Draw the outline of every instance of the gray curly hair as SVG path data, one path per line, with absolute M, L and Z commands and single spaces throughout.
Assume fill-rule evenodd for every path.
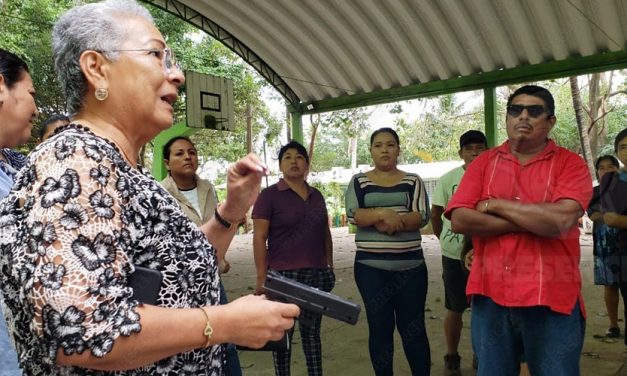
M 143 18 L 154 24 L 154 20 L 147 9 L 138 4 L 135 0 L 107 0 L 102 2 L 82 5 L 75 7 L 64 13 L 54 25 L 52 39 L 54 66 L 67 100 L 69 113 L 74 114 L 80 110 L 88 88 L 86 79 L 80 67 L 79 59 L 82 53 L 87 50 L 110 51 L 119 48 L 126 36 L 122 23 L 125 17 L 134 16 Z M 116 60 L 119 56 L 119 52 L 102 52 L 107 59 Z

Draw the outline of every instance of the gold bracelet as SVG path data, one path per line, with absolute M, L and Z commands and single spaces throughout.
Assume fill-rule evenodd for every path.
M 489 198 L 487 201 L 486 199 L 484 210 L 485 213 L 489 213 L 488 210 L 488 208 L 490 200 Z
M 208 313 L 206 312 L 204 308 L 200 307 L 197 308 L 202 311 L 206 318 L 206 325 L 203 332 L 207 339 L 207 343 L 203 346 L 206 348 L 210 347 L 213 330 L 211 326 Z

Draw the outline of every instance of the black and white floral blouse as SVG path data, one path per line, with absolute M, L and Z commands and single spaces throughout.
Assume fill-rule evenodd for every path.
M 131 299 L 132 291 L 127 284 L 127 278 L 136 265 L 157 269 L 164 275 L 157 305 L 168 307 L 195 307 L 219 304 L 218 271 L 215 252 L 202 232 L 183 213 L 173 198 L 142 168 L 131 168 L 113 144 L 80 126 L 71 125 L 63 128 L 29 155 L 28 162 L 16 177 L 16 187 L 0 204 L 0 283 L 5 300 L 4 312 L 11 329 L 25 375 L 218 375 L 222 372 L 222 347 L 216 346 L 180 354 L 140 369 L 122 372 L 102 372 L 55 365 L 56 351 L 61 348 L 67 354 L 89 352 L 98 358 L 110 352 L 118 336 L 129 336 L 141 331 L 140 317 L 135 308 L 139 303 Z

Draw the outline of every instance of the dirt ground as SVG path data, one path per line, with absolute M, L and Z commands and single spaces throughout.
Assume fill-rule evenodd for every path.
M 366 317 L 361 299 L 356 287 L 353 276 L 354 237 L 345 227 L 332 229 L 337 282 L 333 293 L 362 305 L 362 311 L 358 323 L 354 326 L 328 318 L 323 318 L 322 331 L 324 373 L 331 376 L 372 375 L 367 346 L 368 337 Z M 605 339 L 603 335 L 608 325 L 602 287 L 593 285 L 592 239 L 590 235 L 581 235 L 582 248 L 581 269 L 584 282 L 583 293 L 588 315 L 585 340 L 581 358 L 582 375 L 606 376 L 627 374 L 627 367 L 622 367 L 626 359 L 626 349 L 621 338 L 617 340 Z M 423 235 L 423 247 L 429 273 L 429 284 L 426 309 L 427 327 L 432 359 L 432 375 L 443 375 L 443 357 L 446 351 L 443 333 L 443 286 L 441 276 L 441 255 L 437 239 L 432 235 Z M 230 272 L 223 277 L 229 299 L 252 293 L 255 280 L 251 233 L 236 236 L 226 256 L 232 266 Z M 244 374 L 253 376 L 274 375 L 271 353 L 263 352 L 239 351 L 240 359 Z M 471 312 L 464 314 L 464 326 L 460 346 L 463 374 L 472 376 L 470 333 L 469 327 Z M 297 330 L 295 330 L 292 358 L 292 375 L 306 375 L 306 368 Z M 396 334 L 394 369 L 396 375 L 411 375 L 403 352 L 400 337 Z M 623 309 L 622 302 L 618 310 L 621 317 Z

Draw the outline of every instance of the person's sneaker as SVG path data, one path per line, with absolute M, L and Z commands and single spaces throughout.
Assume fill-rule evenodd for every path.
M 616 338 L 620 337 L 620 328 L 616 327 L 611 327 L 605 332 L 606 337 L 611 338 Z
M 461 376 L 461 372 L 460 367 L 461 357 L 457 354 L 448 354 L 444 356 L 445 367 L 444 374 L 447 376 Z

